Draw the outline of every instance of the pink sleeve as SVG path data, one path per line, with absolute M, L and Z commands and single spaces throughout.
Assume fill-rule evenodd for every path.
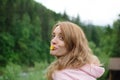
M 60 72 L 55 72 L 53 76 L 53 80 L 73 80 L 70 76 L 63 72 L 59 71 Z

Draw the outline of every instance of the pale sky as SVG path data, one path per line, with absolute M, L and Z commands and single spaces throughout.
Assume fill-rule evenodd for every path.
M 79 14 L 81 21 L 84 22 L 88 23 L 90 22 L 96 25 L 108 25 L 108 24 L 112 25 L 113 21 L 116 21 L 114 20 L 118 19 L 118 15 L 120 14 L 120 0 L 34 0 L 41 3 L 46 7 L 57 13 L 63 13 L 65 10 L 67 14 L 71 17 L 76 17 L 77 15 L 78 14 Z

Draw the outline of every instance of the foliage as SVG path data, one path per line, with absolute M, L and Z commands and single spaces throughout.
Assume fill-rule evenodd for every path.
M 41 4 L 39 4 L 35 2 L 32 0 L 19 0 L 21 1 L 15 0 L 1 0 L 0 11 L 1 12 L 0 15 L 0 46 L 1 44 L 0 53 L 0 66 L 5 66 L 9 61 L 20 64 L 25 64 L 29 66 L 31 66 L 35 63 L 33 62 L 36 61 L 46 60 L 46 56 L 50 56 L 48 55 L 49 43 L 49 38 L 50 40 L 49 34 L 51 27 L 48 27 L 53 25 L 55 21 L 54 14 L 57 15 L 56 13 L 51 11 L 47 9 Z M 53 24 L 49 24 L 49 23 L 51 19 Z M 53 18 L 53 19 L 50 18 L 54 17 Z M 62 17 L 61 14 L 60 16 Z M 8 14 L 9 12 L 9 16 Z M 44 45 L 46 46 L 43 46 Z
M 14 63 L 9 63 L 6 67 L 4 71 L 3 80 L 9 80 L 7 79 L 12 80 L 17 80 L 19 79 L 15 79 L 18 77 L 19 77 L 19 76 L 21 72 L 21 67 L 18 65 L 12 64 Z
M 115 57 L 120 57 L 120 36 L 119 38 L 120 30 L 120 17 L 119 15 L 119 19 L 117 19 L 114 23 L 114 38 L 115 38 L 112 52 L 114 53 L 110 56 Z
M 24 72 L 24 67 L 20 67 L 22 66 L 16 64 L 10 63 L 3 69 L 4 73 L 5 74 L 0 77 L 0 80 L 46 80 L 45 75 L 45 70 L 48 65 L 47 62 L 39 62 L 41 63 L 35 62 L 34 67 L 27 67 L 25 71 Z

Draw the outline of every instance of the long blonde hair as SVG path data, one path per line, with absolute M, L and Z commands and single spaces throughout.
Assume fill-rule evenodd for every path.
M 84 65 L 87 64 L 95 63 L 95 64 L 99 65 L 100 63 L 97 57 L 94 55 L 93 54 L 88 44 L 88 42 L 84 33 L 82 29 L 77 25 L 71 22 L 65 21 L 61 22 L 59 22 L 56 24 L 55 25 L 53 28 L 53 30 L 58 26 L 60 26 L 62 35 L 63 35 L 64 40 L 65 44 L 66 47 L 68 52 L 67 53 L 66 55 L 59 58 L 51 64 L 48 68 L 47 76 L 48 80 L 52 80 L 52 75 L 54 72 L 55 71 L 64 69 L 69 68 L 73 68 L 71 69 L 78 68 L 79 68 Z

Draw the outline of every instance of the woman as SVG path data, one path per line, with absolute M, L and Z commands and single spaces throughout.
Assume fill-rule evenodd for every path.
M 104 68 L 100 67 L 101 66 L 100 62 L 97 57 L 93 54 L 89 46 L 88 47 L 88 42 L 84 33 L 82 29 L 77 25 L 71 22 L 65 21 L 61 22 L 59 22 L 53 27 L 51 43 L 50 54 L 56 57 L 57 59 L 50 65 L 48 69 L 47 76 L 48 80 L 96 80 L 96 78 L 99 78 L 104 72 Z

